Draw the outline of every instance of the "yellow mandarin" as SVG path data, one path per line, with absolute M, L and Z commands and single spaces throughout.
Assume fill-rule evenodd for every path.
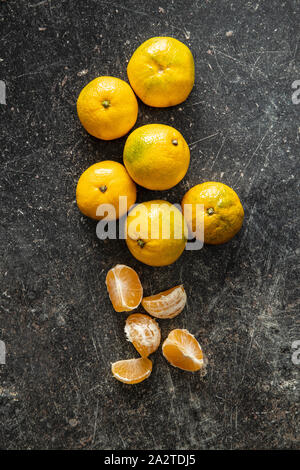
M 170 37 L 153 37 L 141 44 L 136 50 L 128 63 L 127 72 L 130 83 L 138 97 L 147 105 L 155 107 L 164 107 L 173 106 L 185 101 L 192 90 L 195 78 L 195 71 L 194 60 L 191 51 L 186 45 L 174 38 Z
M 107 220 L 113 220 L 120 217 L 126 213 L 136 200 L 136 186 L 123 165 L 117 162 L 107 160 L 95 164 L 91 166 L 80 176 L 76 190 L 76 199 L 78 207 L 83 214 L 98 221 L 106 215 Z M 114 210 L 106 214 L 100 207 L 105 204 L 110 204 Z M 120 197 L 127 197 L 127 201 L 124 200 L 124 205 L 122 202 L 119 210 Z
M 139 204 L 130 211 L 127 218 L 126 227 L 126 232 L 127 236 L 126 241 L 128 247 L 133 256 L 142 262 L 151 266 L 165 266 L 171 264 L 177 260 L 184 250 L 187 240 L 188 230 L 183 216 L 181 212 L 178 208 L 166 201 L 160 200 L 154 200 Z
M 215 182 L 205 182 L 191 188 L 185 195 L 182 201 L 182 209 L 186 220 L 190 230 L 196 234 L 196 238 L 202 239 L 204 234 L 204 242 L 208 244 L 213 244 L 215 245 L 224 243 L 230 240 L 241 229 L 244 217 L 244 211 L 238 196 L 233 189 L 223 183 Z M 202 233 L 202 228 L 199 224 L 203 221 L 201 216 L 197 222 L 196 204 L 200 205 L 199 216 L 203 215 L 204 223 L 203 236 Z
M 128 137 L 126 141 L 123 153 L 123 160 L 129 174 L 136 183 L 151 190 L 165 190 L 174 186 L 182 180 L 188 170 L 190 159 L 190 150 L 183 136 L 173 127 L 161 124 L 149 124 L 135 129 Z
M 136 98 L 132 89 L 125 81 L 115 77 L 105 76 L 95 78 L 82 89 L 77 101 L 77 110 L 78 116 L 82 124 L 86 131 L 95 137 L 105 140 L 110 140 L 119 138 L 125 135 L 134 125 L 137 119 L 138 111 L 138 106 Z

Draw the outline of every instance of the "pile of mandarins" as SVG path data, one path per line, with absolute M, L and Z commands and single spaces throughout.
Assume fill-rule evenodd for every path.
M 132 255 L 140 261 L 151 266 L 166 266 L 176 261 L 185 249 L 189 231 L 201 242 L 216 245 L 229 241 L 242 227 L 244 211 L 238 196 L 233 189 L 220 182 L 203 182 L 191 188 L 184 196 L 182 202 L 182 211 L 165 200 L 155 200 L 133 206 L 136 201 L 136 184 L 151 190 L 163 191 L 177 185 L 187 173 L 190 161 L 190 151 L 187 143 L 181 133 L 173 127 L 161 124 L 149 124 L 137 128 L 129 135 L 125 143 L 123 154 L 124 165 L 113 161 L 102 161 L 91 166 L 80 176 L 76 191 L 77 206 L 83 214 L 96 220 L 104 219 L 110 221 L 125 217 L 126 243 Z M 117 139 L 127 134 L 136 122 L 138 114 L 138 104 L 135 94 L 147 105 L 155 107 L 170 107 L 183 102 L 191 92 L 194 82 L 195 70 L 193 57 L 189 48 L 181 42 L 171 37 L 153 37 L 139 46 L 128 63 L 127 72 L 131 87 L 124 81 L 114 77 L 102 76 L 94 79 L 83 88 L 77 100 L 77 112 L 83 126 L 92 136 L 105 140 Z M 137 273 L 129 266 L 117 265 L 107 272 L 106 284 L 113 307 L 117 312 L 132 311 L 141 304 L 149 315 L 138 313 L 131 314 L 126 320 L 125 329 L 126 336 L 140 354 L 140 358 L 115 362 L 112 366 L 113 376 L 123 382 L 132 384 L 140 382 L 151 375 L 152 363 L 147 357 L 159 347 L 161 336 L 159 325 L 153 317 L 161 319 L 173 318 L 183 310 L 186 302 L 186 293 L 182 285 L 143 299 L 143 289 Z M 171 331 L 162 346 L 163 355 L 172 365 L 188 371 L 204 370 L 206 362 L 201 347 L 195 337 L 186 330 L 175 329 Z M 155 223 L 158 229 L 154 236 L 151 229 Z M 120 198 L 124 198 L 126 204 L 120 205 Z M 109 205 L 113 210 L 103 211 Z M 167 229 L 170 237 L 164 236 Z

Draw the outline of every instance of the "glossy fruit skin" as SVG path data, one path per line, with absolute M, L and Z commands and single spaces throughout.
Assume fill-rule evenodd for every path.
M 187 240 L 188 233 L 187 226 L 181 211 L 167 201 L 159 200 L 154 200 L 139 204 L 133 208 L 128 215 L 126 223 L 126 242 L 130 251 L 135 258 L 144 263 L 151 266 L 165 266 L 174 263 L 180 256 L 184 250 Z M 139 225 L 141 231 L 136 230 L 136 225 Z M 151 226 L 158 229 L 151 232 Z
M 190 150 L 182 134 L 173 127 L 161 124 L 149 124 L 135 129 L 128 137 L 124 146 L 123 157 L 124 164 L 128 172 L 134 181 L 145 188 L 152 190 L 166 190 L 178 184 L 184 177 L 188 169 L 190 161 Z
M 127 134 L 134 125 L 137 119 L 138 111 L 138 104 L 133 91 L 129 85 L 124 81 L 115 77 L 106 76 L 102 76 L 94 79 L 85 86 L 80 93 L 77 102 L 77 112 L 81 123 L 88 133 L 97 138 L 105 140 L 110 140 L 119 138 Z
M 170 37 L 153 37 L 141 44 L 136 50 L 129 61 L 127 69 L 127 73 L 130 84 L 137 95 L 145 104 L 155 107 L 167 107 L 179 104 L 186 100 L 193 87 L 195 78 L 195 71 L 194 60 L 191 51 L 186 45 L 174 38 Z
M 223 183 L 215 182 L 205 182 L 191 188 L 185 195 L 182 201 L 182 209 L 189 228 L 192 232 L 196 233 L 196 238 L 202 239 L 200 228 L 196 223 L 196 204 L 203 204 L 204 207 L 202 211 L 204 218 L 204 243 L 215 245 L 226 243 L 230 240 L 238 233 L 242 226 L 244 217 L 244 211 L 242 205 L 238 196 L 233 189 Z M 189 204 L 191 204 L 191 207 L 185 206 Z
M 141 356 L 142 357 L 147 357 L 158 349 L 161 339 L 161 334 L 159 326 L 157 322 L 152 318 L 148 315 L 137 313 L 133 313 L 127 318 L 124 330 L 127 337 L 128 341 L 130 341 Z
M 108 160 L 93 164 L 80 176 L 76 190 L 76 199 L 79 210 L 85 215 L 93 219 L 98 220 L 102 219 L 104 215 L 97 215 L 97 209 L 102 204 L 110 204 L 114 206 L 116 218 L 112 215 L 107 215 L 107 220 L 114 220 L 125 214 L 136 201 L 136 186 L 130 177 L 123 165 L 117 162 Z M 119 211 L 119 197 L 127 196 L 127 203 Z
M 111 367 L 113 376 L 118 380 L 126 384 L 136 384 L 141 382 L 149 377 L 152 371 L 152 362 L 147 358 L 141 358 L 135 359 L 123 360 L 113 363 Z

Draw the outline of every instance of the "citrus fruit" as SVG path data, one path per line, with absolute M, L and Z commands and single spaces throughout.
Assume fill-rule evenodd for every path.
M 203 353 L 200 345 L 193 335 L 184 329 L 174 329 L 169 334 L 162 346 L 162 351 L 165 358 L 174 366 L 187 371 L 196 371 L 202 369 L 204 366 L 204 362 Z
M 118 312 L 130 311 L 136 308 L 141 302 L 143 294 L 143 289 L 137 273 L 131 268 L 125 265 L 119 264 L 109 270 L 106 277 L 106 284 L 110 299 L 113 305 L 114 309 Z
M 190 160 L 190 152 L 187 144 L 181 133 L 171 126 L 160 124 L 149 124 L 135 129 L 128 137 L 125 144 L 123 155 L 123 160 L 127 170 L 130 175 L 135 182 L 144 187 L 151 190 L 163 190 L 171 188 L 181 181 L 188 169 Z
M 160 343 L 161 337 L 160 329 L 156 321 L 148 315 L 138 313 L 136 314 L 132 314 L 127 318 L 124 330 L 127 338 L 133 345 L 138 352 L 142 357 L 147 357 L 158 349 Z
M 157 107 L 166 107 L 176 105 L 186 100 L 193 87 L 195 76 L 195 70 L 193 57 L 191 51 L 186 45 L 174 38 L 170 37 L 153 37 L 141 44 L 136 50 L 128 63 L 127 72 L 130 84 L 137 95 L 146 105 Z
M 110 161 L 103 161 L 90 166 L 80 177 L 77 185 L 76 194 L 76 198 L 78 207 L 83 214 L 94 219 L 99 220 L 106 216 L 107 220 L 113 220 L 120 217 L 125 214 L 128 210 L 136 201 L 136 186 L 128 174 L 124 166 L 118 162 Z M 110 204 L 112 207 L 106 212 L 103 205 Z M 127 200 L 124 200 L 119 207 L 120 197 L 127 197 Z
M 238 196 L 233 189 L 223 183 L 215 182 L 205 182 L 191 188 L 185 195 L 182 201 L 182 209 L 189 228 L 196 236 L 196 238 L 201 239 L 206 243 L 215 245 L 224 243 L 230 240 L 241 229 L 244 216 L 244 211 Z M 199 215 L 204 216 L 197 219 L 196 214 L 196 205 L 200 203 Z M 204 218 L 204 227 L 200 226 Z
M 112 364 L 112 368 L 111 366 L 113 376 L 118 380 L 124 383 L 131 384 L 136 384 L 141 382 L 150 376 L 152 369 L 152 362 L 147 358 L 142 358 L 124 360 L 118 361 Z
M 140 261 L 151 266 L 163 266 L 171 264 L 177 260 L 184 250 L 187 240 L 187 225 L 181 212 L 178 208 L 166 201 L 160 200 L 154 200 L 139 204 L 132 209 L 127 216 L 126 227 L 126 243 L 132 255 Z
M 126 82 L 118 78 L 107 76 L 102 76 L 94 79 L 85 86 L 80 93 L 77 102 L 77 112 L 81 123 L 88 133 L 100 139 L 107 140 L 116 139 L 125 135 L 134 125 L 137 119 L 138 111 L 138 106 L 136 98 L 132 89 Z
M 142 306 L 148 313 L 157 318 L 164 319 L 168 319 L 173 318 L 182 312 L 185 306 L 187 297 L 183 285 L 179 285 L 155 295 L 144 297 L 142 301 Z

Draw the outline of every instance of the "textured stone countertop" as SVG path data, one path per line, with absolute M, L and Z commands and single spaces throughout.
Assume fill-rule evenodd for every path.
M 299 365 L 292 361 L 292 342 L 300 340 L 297 262 L 299 255 L 296 221 L 300 219 L 296 185 L 299 178 L 300 109 L 293 83 L 300 78 L 299 1 L 222 0 L 182 1 L 104 1 L 38 0 L 22 1 L 0 1 L 2 31 L 0 77 L 6 86 L 6 105 L 1 104 L 1 288 L 0 339 L 6 346 L 6 364 L 0 365 L 0 447 L 7 449 L 27 448 L 148 449 L 226 449 L 299 448 Z M 76 180 L 88 166 L 103 159 L 121 161 L 125 138 L 109 142 L 100 141 L 86 134 L 76 115 L 76 99 L 83 86 L 98 75 L 114 75 L 126 80 L 126 65 L 136 47 L 151 36 L 173 36 L 190 46 L 196 62 L 196 83 L 185 103 L 169 109 L 154 109 L 139 103 L 138 125 L 156 122 L 170 124 L 182 132 L 191 149 L 191 166 L 184 180 L 173 189 L 161 193 L 138 189 L 138 202 L 160 197 L 178 204 L 189 187 L 207 180 L 221 181 L 235 188 L 245 208 L 245 223 L 240 233 L 228 244 L 185 253 L 175 264 L 161 269 L 144 266 L 132 257 L 123 240 L 100 241 L 96 235 L 96 223 L 80 215 L 75 202 Z M 105 288 L 105 274 L 116 263 L 130 264 L 139 273 L 147 296 L 183 282 L 188 295 L 188 305 L 176 319 L 160 322 L 164 339 L 172 327 L 186 328 L 197 336 L 209 360 L 207 375 L 189 374 L 169 366 L 159 350 L 153 356 L 154 367 L 150 379 L 130 388 L 111 377 L 110 362 L 137 356 L 133 346 L 124 339 L 123 328 L 126 315 L 114 313 Z

